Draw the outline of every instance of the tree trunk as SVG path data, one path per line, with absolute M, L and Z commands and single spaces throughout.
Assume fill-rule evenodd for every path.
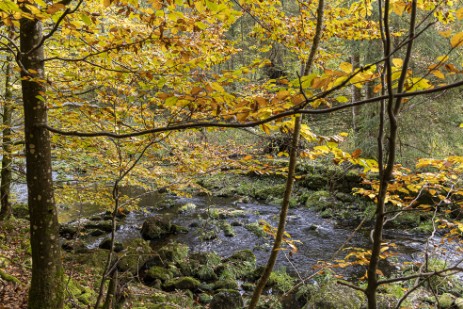
M 276 235 L 275 236 L 274 245 L 263 273 L 253 293 L 248 309 L 256 309 L 260 297 L 270 276 L 276 262 L 277 257 L 280 250 L 284 235 L 287 216 L 294 179 L 298 155 L 298 148 L 301 124 L 302 119 L 300 115 L 297 115 L 295 121 L 294 130 L 291 144 L 289 166 L 285 192 L 282 204 L 282 208 L 280 211 L 279 222 Z
M 352 127 L 354 131 L 355 137 L 356 140 L 358 131 L 357 121 L 358 115 L 359 117 L 361 105 L 357 105 L 352 107 Z M 351 58 L 351 62 L 354 70 L 360 68 L 360 57 L 359 48 L 358 44 L 355 44 L 354 49 L 355 49 Z M 356 102 L 361 100 L 362 95 L 361 90 L 361 88 L 357 88 L 356 86 L 352 86 L 352 102 Z
M 2 133 L 3 137 L 2 145 L 3 151 L 2 166 L 1 170 L 0 201 L 1 206 L 0 213 L 0 220 L 7 218 L 11 215 L 12 209 L 10 199 L 9 201 L 12 176 L 12 170 L 11 166 L 12 162 L 11 128 L 11 126 L 13 109 L 12 98 L 11 77 L 12 71 L 12 57 L 8 56 L 6 61 L 5 82 L 5 95 L 4 99 L 3 122 L 4 129 Z
M 30 228 L 32 256 L 32 277 L 29 295 L 29 308 L 52 309 L 63 309 L 64 288 L 64 281 L 59 240 L 57 213 L 54 198 L 51 159 L 51 150 L 49 132 L 40 125 L 47 123 L 47 109 L 43 98 L 45 94 L 43 54 L 43 46 L 38 47 L 43 37 L 41 21 L 22 18 L 20 22 L 20 44 L 21 54 L 19 60 L 23 67 L 21 75 L 22 79 L 22 92 L 24 109 L 27 177 L 28 199 L 30 218 Z

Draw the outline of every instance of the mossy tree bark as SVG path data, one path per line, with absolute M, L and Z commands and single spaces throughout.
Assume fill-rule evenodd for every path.
M 5 89 L 2 125 L 3 124 L 4 128 L 2 132 L 3 139 L 2 144 L 3 152 L 1 173 L 0 196 L 0 202 L 1 206 L 0 213 L 0 221 L 10 216 L 12 211 L 10 199 L 10 192 L 12 177 L 12 150 L 11 127 L 13 110 L 12 95 L 11 75 L 12 73 L 12 57 L 8 56 L 6 60 L 5 81 Z
M 44 73 L 44 55 L 42 43 L 42 25 L 40 21 L 23 18 L 20 21 L 20 48 L 21 52 L 18 59 L 22 68 L 22 91 L 24 111 L 28 200 L 30 216 L 30 228 L 32 256 L 32 277 L 29 295 L 29 309 L 58 309 L 63 308 L 64 289 L 64 281 L 60 250 L 57 214 L 54 198 L 51 159 L 51 149 L 49 133 L 42 125 L 47 123 L 47 111 L 44 99 L 45 94 Z

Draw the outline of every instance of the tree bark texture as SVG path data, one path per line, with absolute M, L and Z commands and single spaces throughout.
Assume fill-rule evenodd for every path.
M 54 199 L 51 159 L 51 149 L 49 132 L 39 125 L 47 123 L 47 109 L 43 98 L 45 94 L 44 67 L 43 62 L 44 56 L 43 47 L 36 48 L 43 37 L 41 21 L 23 18 L 20 22 L 20 45 L 21 53 L 19 59 L 23 67 L 21 75 L 22 79 L 22 92 L 24 109 L 25 131 L 28 202 L 30 217 L 30 226 L 32 257 L 32 277 L 29 295 L 29 309 L 58 309 L 63 308 L 64 289 L 64 280 L 59 241 L 57 212 Z

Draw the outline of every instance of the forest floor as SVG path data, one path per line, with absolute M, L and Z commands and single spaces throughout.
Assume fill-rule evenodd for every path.
M 0 308 L 17 309 L 27 308 L 27 298 L 31 274 L 31 260 L 28 236 L 29 225 L 28 221 L 21 219 L 11 219 L 0 225 L 0 241 L 1 239 L 0 250 Z

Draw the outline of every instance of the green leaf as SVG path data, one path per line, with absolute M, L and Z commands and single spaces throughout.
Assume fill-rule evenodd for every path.
M 165 102 L 165 106 L 170 107 L 175 106 L 178 100 L 179 99 L 175 96 L 173 96 L 168 98 L 167 98 Z
M 81 17 L 82 21 L 88 26 L 92 25 L 93 23 L 91 19 L 87 14 L 83 13 L 82 12 Z

